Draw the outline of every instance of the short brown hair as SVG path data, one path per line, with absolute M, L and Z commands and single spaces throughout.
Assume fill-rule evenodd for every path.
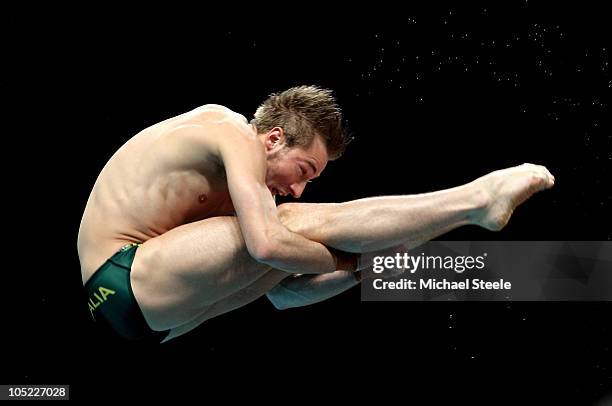
M 351 139 L 345 132 L 342 121 L 342 113 L 333 96 L 332 91 L 314 86 L 300 86 L 291 88 L 280 93 L 273 93 L 258 107 L 251 122 L 257 127 L 258 133 L 266 132 L 275 127 L 282 127 L 285 133 L 287 147 L 299 146 L 304 147 L 310 145 L 316 134 L 320 135 L 325 143 L 329 159 L 334 160 L 341 156 Z

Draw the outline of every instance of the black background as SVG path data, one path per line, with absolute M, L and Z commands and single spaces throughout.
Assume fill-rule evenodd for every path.
M 304 83 L 333 88 L 355 140 L 341 159 L 328 165 L 324 176 L 307 187 L 303 201 L 336 202 L 376 195 L 420 193 L 458 185 L 496 169 L 527 162 L 545 164 L 556 177 L 556 188 L 536 196 L 517 210 L 508 227 L 498 234 L 467 226 L 442 237 L 449 240 L 610 240 L 612 141 L 610 122 L 610 31 L 603 7 L 579 3 L 555 7 L 523 1 L 501 6 L 487 5 L 333 12 L 314 4 L 299 11 L 278 9 L 249 14 L 244 10 L 161 10 L 162 16 L 103 10 L 70 10 L 79 17 L 44 19 L 44 10 L 30 28 L 16 27 L 9 38 L 15 68 L 3 81 L 18 91 L 12 106 L 21 113 L 10 120 L 17 124 L 5 162 L 12 162 L 6 184 L 21 216 L 8 215 L 10 231 L 4 272 L 18 278 L 4 286 L 5 350 L 1 382 L 9 384 L 70 384 L 72 398 L 163 397 L 192 395 L 199 399 L 222 392 L 228 400 L 241 396 L 275 397 L 283 387 L 297 399 L 323 397 L 322 391 L 436 400 L 448 394 L 466 402 L 482 398 L 495 403 L 510 399 L 587 405 L 612 390 L 610 303 L 360 303 L 358 288 L 314 306 L 279 312 L 264 299 L 206 323 L 197 330 L 162 346 L 128 346 L 98 332 L 91 323 L 81 288 L 76 242 L 80 217 L 97 174 L 116 149 L 142 128 L 206 103 L 224 104 L 250 118 L 257 105 L 271 92 Z

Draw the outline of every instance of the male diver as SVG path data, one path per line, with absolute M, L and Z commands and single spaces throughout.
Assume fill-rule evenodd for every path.
M 426 194 L 367 198 L 343 203 L 317 204 L 286 203 L 276 207 L 274 195 L 301 196 L 307 183 L 321 175 L 328 162 L 340 156 L 350 141 L 343 128 L 341 112 L 330 91 L 313 86 L 301 86 L 271 95 L 260 105 L 251 121 L 223 106 L 206 105 L 146 128 L 126 142 L 110 159 L 96 180 L 84 211 L 78 237 L 78 253 L 92 317 L 109 325 L 116 333 L 127 338 L 166 341 L 194 329 L 204 321 L 250 303 L 265 294 L 278 309 L 308 305 L 332 297 L 358 284 L 369 265 L 359 254 L 409 249 L 462 225 L 475 224 L 494 231 L 504 227 L 516 207 L 538 191 L 551 187 L 555 179 L 544 166 L 528 164 L 496 171 L 458 187 Z

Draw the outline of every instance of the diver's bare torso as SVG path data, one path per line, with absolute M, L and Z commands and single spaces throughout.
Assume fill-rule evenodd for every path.
M 207 105 L 154 125 L 137 134 L 119 149 L 102 170 L 89 197 L 79 229 L 78 247 L 83 283 L 110 257 L 121 247 L 132 242 L 144 242 L 183 224 L 216 216 L 232 215 L 234 210 L 229 194 L 223 166 L 213 152 L 206 156 L 193 154 L 188 141 L 178 139 L 172 130 L 183 126 L 198 125 L 202 120 L 231 119 L 246 121 L 244 117 L 221 106 Z

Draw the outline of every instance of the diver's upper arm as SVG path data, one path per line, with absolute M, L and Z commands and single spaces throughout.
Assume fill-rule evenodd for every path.
M 229 192 L 238 218 L 248 251 L 255 259 L 264 261 L 270 259 L 274 254 L 274 241 L 272 237 L 282 226 L 278 217 L 275 202 L 265 182 L 267 165 L 264 147 L 255 135 L 246 133 L 240 124 L 234 123 L 218 142 L 219 154 L 225 168 Z

